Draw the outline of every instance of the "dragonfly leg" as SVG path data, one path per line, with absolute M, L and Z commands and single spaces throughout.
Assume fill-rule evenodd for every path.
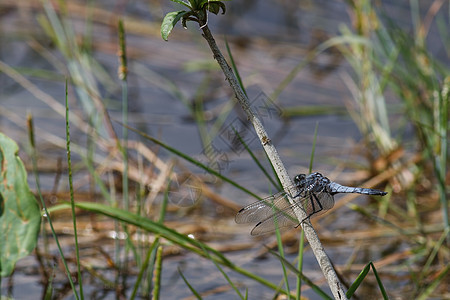
M 308 216 L 305 218 L 297 225 L 294 227 L 296 228 L 306 221 L 307 220 L 309 220 L 311 216 L 310 214 L 309 216 Z
M 307 217 L 302 220 L 295 228 L 297 228 L 300 224 L 304 222 L 316 213 L 317 213 L 323 210 L 323 206 L 322 205 L 315 194 L 311 193 L 308 200 L 310 201 L 312 210 L 310 213 L 305 210 L 306 213 L 308 214 Z M 318 204 L 319 208 L 316 212 L 315 206 L 315 202 Z
M 310 217 L 316 213 L 317 213 L 323 210 L 323 207 L 316 195 L 313 193 L 311 193 L 310 198 L 312 208 L 312 212 L 310 213 L 308 217 Z M 314 204 L 315 201 L 318 204 L 319 208 L 316 212 L 316 210 Z
M 307 212 L 308 214 L 308 218 L 313 215 L 315 211 L 315 207 L 313 198 L 313 194 L 310 194 L 309 196 L 309 200 L 311 204 L 312 211 L 311 213 Z
M 310 193 L 308 198 L 308 202 L 309 200 L 311 204 L 311 212 L 308 212 L 307 206 L 305 207 L 304 207 L 306 214 L 307 212 L 307 217 L 302 220 L 301 221 L 301 222 L 294 227 L 296 228 L 299 226 L 308 219 L 315 214 L 320 212 L 323 210 L 323 206 L 316 194 L 312 193 Z M 301 192 L 291 198 L 293 198 L 294 199 L 300 196 L 301 196 L 302 193 Z M 318 207 L 316 211 L 316 207 L 315 203 L 317 203 L 317 204 Z

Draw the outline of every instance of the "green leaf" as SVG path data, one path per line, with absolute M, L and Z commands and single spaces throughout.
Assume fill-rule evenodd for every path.
M 224 3 L 223 3 L 219 0 L 199 0 L 197 1 L 191 1 L 192 7 L 196 10 L 205 9 L 205 8 L 211 12 L 217 15 L 220 11 L 221 8 L 222 10 L 222 14 L 225 14 L 226 8 Z
M 363 281 L 368 273 L 370 269 L 371 262 L 369 262 L 360 273 L 351 286 L 348 290 L 346 294 L 347 297 L 350 298 L 352 297 L 357 289 Z
M 356 290 L 361 284 L 363 282 L 371 268 L 372 268 L 373 272 L 375 276 L 382 295 L 384 300 L 385 299 L 389 299 L 382 283 L 380 278 L 379 277 L 373 262 L 369 262 L 360 273 L 348 290 L 346 293 L 347 298 L 352 298 Z
M 41 216 L 39 207 L 34 196 L 30 190 L 27 181 L 27 174 L 23 164 L 18 155 L 18 147 L 16 143 L 0 132 L 0 236 L 0 276 L 3 277 L 11 274 L 17 261 L 22 258 L 29 255 L 31 251 L 35 248 L 40 227 Z
M 180 0 L 170 0 L 173 2 L 181 4 L 185 6 L 190 9 L 191 9 L 191 6 L 189 2 L 188 1 Z
M 187 13 L 189 13 L 186 11 L 176 11 L 168 13 L 167 13 L 163 20 L 161 27 L 161 33 L 162 37 L 166 42 L 168 39 L 168 37 L 170 33 L 178 21 Z
M 209 11 L 217 15 L 220 11 L 221 8 L 222 10 L 222 14 L 225 14 L 226 9 L 225 4 L 219 1 L 210 2 L 210 3 L 205 5 L 208 5 L 206 6 Z
M 189 0 L 191 7 L 192 10 L 199 10 L 202 4 L 202 2 L 208 1 L 206 0 Z

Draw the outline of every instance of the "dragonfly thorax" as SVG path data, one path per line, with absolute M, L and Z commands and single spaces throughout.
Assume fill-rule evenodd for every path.
M 330 180 L 321 174 L 317 172 L 308 175 L 302 174 L 295 176 L 294 180 L 295 184 L 297 187 L 305 192 L 321 192 L 327 189 L 328 185 L 329 183 L 330 185 Z

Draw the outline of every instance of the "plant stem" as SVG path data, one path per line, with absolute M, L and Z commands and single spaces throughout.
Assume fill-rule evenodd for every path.
M 203 36 L 206 40 L 214 56 L 224 73 L 227 80 L 232 88 L 239 103 L 246 114 L 248 119 L 253 125 L 258 136 L 282 184 L 284 189 L 292 195 L 296 195 L 298 192 L 292 182 L 280 158 L 276 149 L 269 138 L 267 133 L 258 117 L 254 114 L 250 106 L 249 100 L 241 88 L 231 68 L 226 61 L 215 41 L 207 25 L 200 24 L 203 32 Z M 321 243 L 304 210 L 298 206 L 294 206 L 294 212 L 299 220 L 307 220 L 301 223 L 302 228 L 310 244 L 314 254 L 326 278 L 335 299 L 347 299 L 345 295 L 345 291 L 337 276 L 337 275 Z M 288 198 L 292 205 L 295 199 Z
M 73 182 L 73 176 L 71 159 L 70 140 L 69 110 L 68 97 L 68 82 L 66 78 L 65 91 L 66 118 L 66 145 L 67 153 L 68 171 L 68 175 L 70 195 L 70 200 L 72 212 L 72 217 L 74 234 L 76 257 L 77 273 L 80 296 L 80 299 L 84 300 L 84 296 L 82 278 L 80 257 L 79 250 L 78 238 L 76 217 L 75 206 Z M 70 276 L 70 272 L 66 275 Z

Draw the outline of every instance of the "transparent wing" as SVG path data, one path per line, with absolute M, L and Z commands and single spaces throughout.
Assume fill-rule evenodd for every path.
M 307 192 L 303 200 L 303 207 L 309 218 L 310 217 L 317 216 L 323 214 L 334 206 L 334 196 L 329 193 L 325 191 L 316 193 L 312 192 Z
M 321 214 L 334 206 L 334 201 L 333 196 L 326 192 L 312 193 L 314 192 L 306 192 L 298 196 L 293 205 L 290 204 L 288 196 L 285 192 L 281 192 L 272 196 L 251 204 L 240 210 L 236 216 L 236 223 L 247 223 L 258 222 L 251 232 L 252 235 L 257 235 L 275 231 L 276 228 L 283 229 L 296 227 L 300 224 L 294 212 L 295 207 L 301 206 L 306 212 L 308 217 Z
M 273 207 L 277 207 L 279 211 L 288 208 L 290 205 L 287 195 L 284 191 L 278 193 L 248 205 L 241 209 L 237 214 L 235 218 L 236 223 L 255 223 L 265 219 L 277 212 L 273 210 Z
M 295 227 L 299 225 L 299 222 L 294 212 L 293 207 L 298 206 L 295 204 L 288 207 L 281 211 L 278 210 L 278 212 L 272 208 L 272 215 L 264 219 L 255 225 L 251 232 L 252 235 L 258 235 L 275 231 L 277 227 L 282 231 L 286 229 Z
M 319 215 L 333 207 L 334 203 L 334 199 L 332 195 L 326 192 L 312 193 L 314 192 L 307 192 L 299 196 L 293 205 L 288 204 L 284 209 L 277 208 L 277 209 L 272 208 L 271 210 L 273 214 L 262 220 L 254 227 L 251 233 L 253 235 L 258 235 L 274 231 L 277 227 L 281 230 L 288 228 L 297 227 L 300 223 L 297 218 L 294 211 L 295 207 L 301 206 L 305 211 L 307 215 L 307 218 Z M 288 201 L 286 194 L 285 196 L 285 201 Z

